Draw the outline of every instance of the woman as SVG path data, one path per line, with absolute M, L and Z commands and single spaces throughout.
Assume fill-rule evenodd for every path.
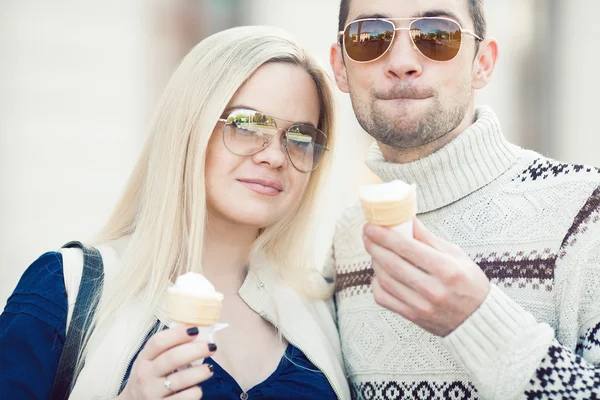
M 71 398 L 168 399 L 214 398 L 225 399 L 271 398 L 334 399 L 349 398 L 335 324 L 330 311 L 331 288 L 311 264 L 309 221 L 329 163 L 327 148 L 334 144 L 333 90 L 327 75 L 309 54 L 279 30 L 247 26 L 220 32 L 199 43 L 184 59 L 166 87 L 142 153 L 120 201 L 97 242 L 104 261 L 105 283 L 92 324 L 76 361 L 79 374 L 72 387 Z M 43 255 L 27 269 L 0 318 L 1 371 L 0 392 L 12 398 L 49 398 L 81 272 L 69 267 L 81 253 L 76 249 L 65 249 Z M 193 340 L 198 331 L 195 327 L 162 329 L 169 324 L 162 307 L 166 289 L 179 275 L 189 271 L 202 272 L 224 296 L 221 320 L 231 325 L 218 333 L 215 344 Z M 205 356 L 204 365 L 179 369 Z

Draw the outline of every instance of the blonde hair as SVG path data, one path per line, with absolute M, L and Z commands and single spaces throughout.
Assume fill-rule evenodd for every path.
M 100 243 L 113 241 L 131 235 L 116 278 L 107 280 L 97 313 L 92 322 L 96 332 L 108 324 L 121 305 L 141 295 L 148 306 L 146 320 L 151 317 L 171 279 L 187 271 L 201 272 L 206 221 L 205 160 L 208 143 L 217 121 L 236 92 L 259 67 L 270 62 L 288 63 L 303 68 L 313 79 L 317 88 L 320 102 L 319 128 L 328 135 L 328 147 L 333 148 L 335 137 L 333 85 L 329 76 L 313 57 L 282 30 L 265 27 L 239 27 L 220 32 L 200 42 L 183 60 L 169 81 L 160 101 L 144 148 L 122 196 L 98 239 Z M 315 215 L 316 199 L 322 187 L 331 162 L 329 155 L 312 174 L 302 198 L 282 220 L 261 230 L 249 254 L 249 261 L 259 254 L 264 254 L 283 279 L 303 295 L 313 298 L 327 298 L 332 290 L 315 268 L 310 238 L 311 216 Z M 85 348 L 90 338 L 88 334 L 78 361 L 85 357 Z

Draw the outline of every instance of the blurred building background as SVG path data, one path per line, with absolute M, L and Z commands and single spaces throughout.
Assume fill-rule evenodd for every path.
M 177 63 L 195 43 L 214 32 L 241 24 L 273 24 L 290 30 L 328 67 L 329 47 L 336 37 L 339 0 L 120 0 L 88 1 L 0 0 L 0 303 L 2 307 L 26 267 L 43 252 L 57 248 L 69 240 L 92 238 L 107 218 L 141 150 L 149 120 L 162 89 Z M 594 18 L 600 11 L 600 3 L 594 0 L 487 0 L 488 31 L 501 42 L 500 60 L 492 83 L 478 95 L 478 103 L 492 105 L 500 117 L 505 135 L 514 142 L 564 161 L 600 165 L 600 130 L 595 119 L 597 95 L 600 91 L 598 72 L 600 28 Z M 335 219 L 345 206 L 355 201 L 357 185 L 369 176 L 362 165 L 363 151 L 371 142 L 355 121 L 348 97 L 339 92 L 340 140 L 336 150 L 331 193 L 322 212 L 318 257 L 324 253 Z

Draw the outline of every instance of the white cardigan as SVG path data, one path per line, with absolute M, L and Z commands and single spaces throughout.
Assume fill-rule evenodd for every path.
M 310 300 L 305 299 L 279 280 L 265 260 L 261 262 L 251 265 L 248 275 L 239 292 L 241 298 L 256 312 L 268 321 L 274 324 L 288 341 L 302 351 L 313 364 L 323 372 L 339 399 L 351 399 L 343 364 L 338 332 L 332 314 L 331 302 Z M 69 399 L 111 399 L 116 397 L 131 359 L 136 353 L 147 334 L 158 321 L 167 323 L 163 309 L 157 308 L 151 321 L 140 321 L 144 305 L 139 301 L 132 301 L 120 308 L 118 317 L 113 324 L 97 334 L 90 343 L 87 358 Z M 70 322 L 82 275 L 83 257 L 80 249 L 62 249 L 64 277 L 69 304 L 67 326 Z M 118 243 L 111 245 L 96 246 L 103 258 L 106 282 L 115 278 L 123 245 Z

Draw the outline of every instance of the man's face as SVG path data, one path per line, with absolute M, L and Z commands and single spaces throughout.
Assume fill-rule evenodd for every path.
M 363 128 L 380 143 L 396 148 L 412 148 L 432 142 L 457 128 L 465 118 L 473 99 L 473 89 L 472 85 L 475 53 L 476 49 L 475 38 L 465 33 L 462 37 L 462 46 L 457 56 L 450 61 L 438 62 L 427 59 L 414 48 L 408 30 L 398 30 L 389 51 L 378 60 L 366 63 L 355 63 L 344 53 L 345 68 L 338 62 L 339 69 L 345 76 L 347 84 L 337 82 L 340 89 L 349 92 L 357 119 Z M 405 18 L 423 16 L 439 16 L 453 18 L 465 29 L 473 30 L 473 23 L 470 17 L 467 0 L 351 0 L 347 23 L 360 18 L 376 17 Z M 394 21 L 397 28 L 407 28 L 411 21 Z M 339 50 L 335 58 L 341 57 Z

